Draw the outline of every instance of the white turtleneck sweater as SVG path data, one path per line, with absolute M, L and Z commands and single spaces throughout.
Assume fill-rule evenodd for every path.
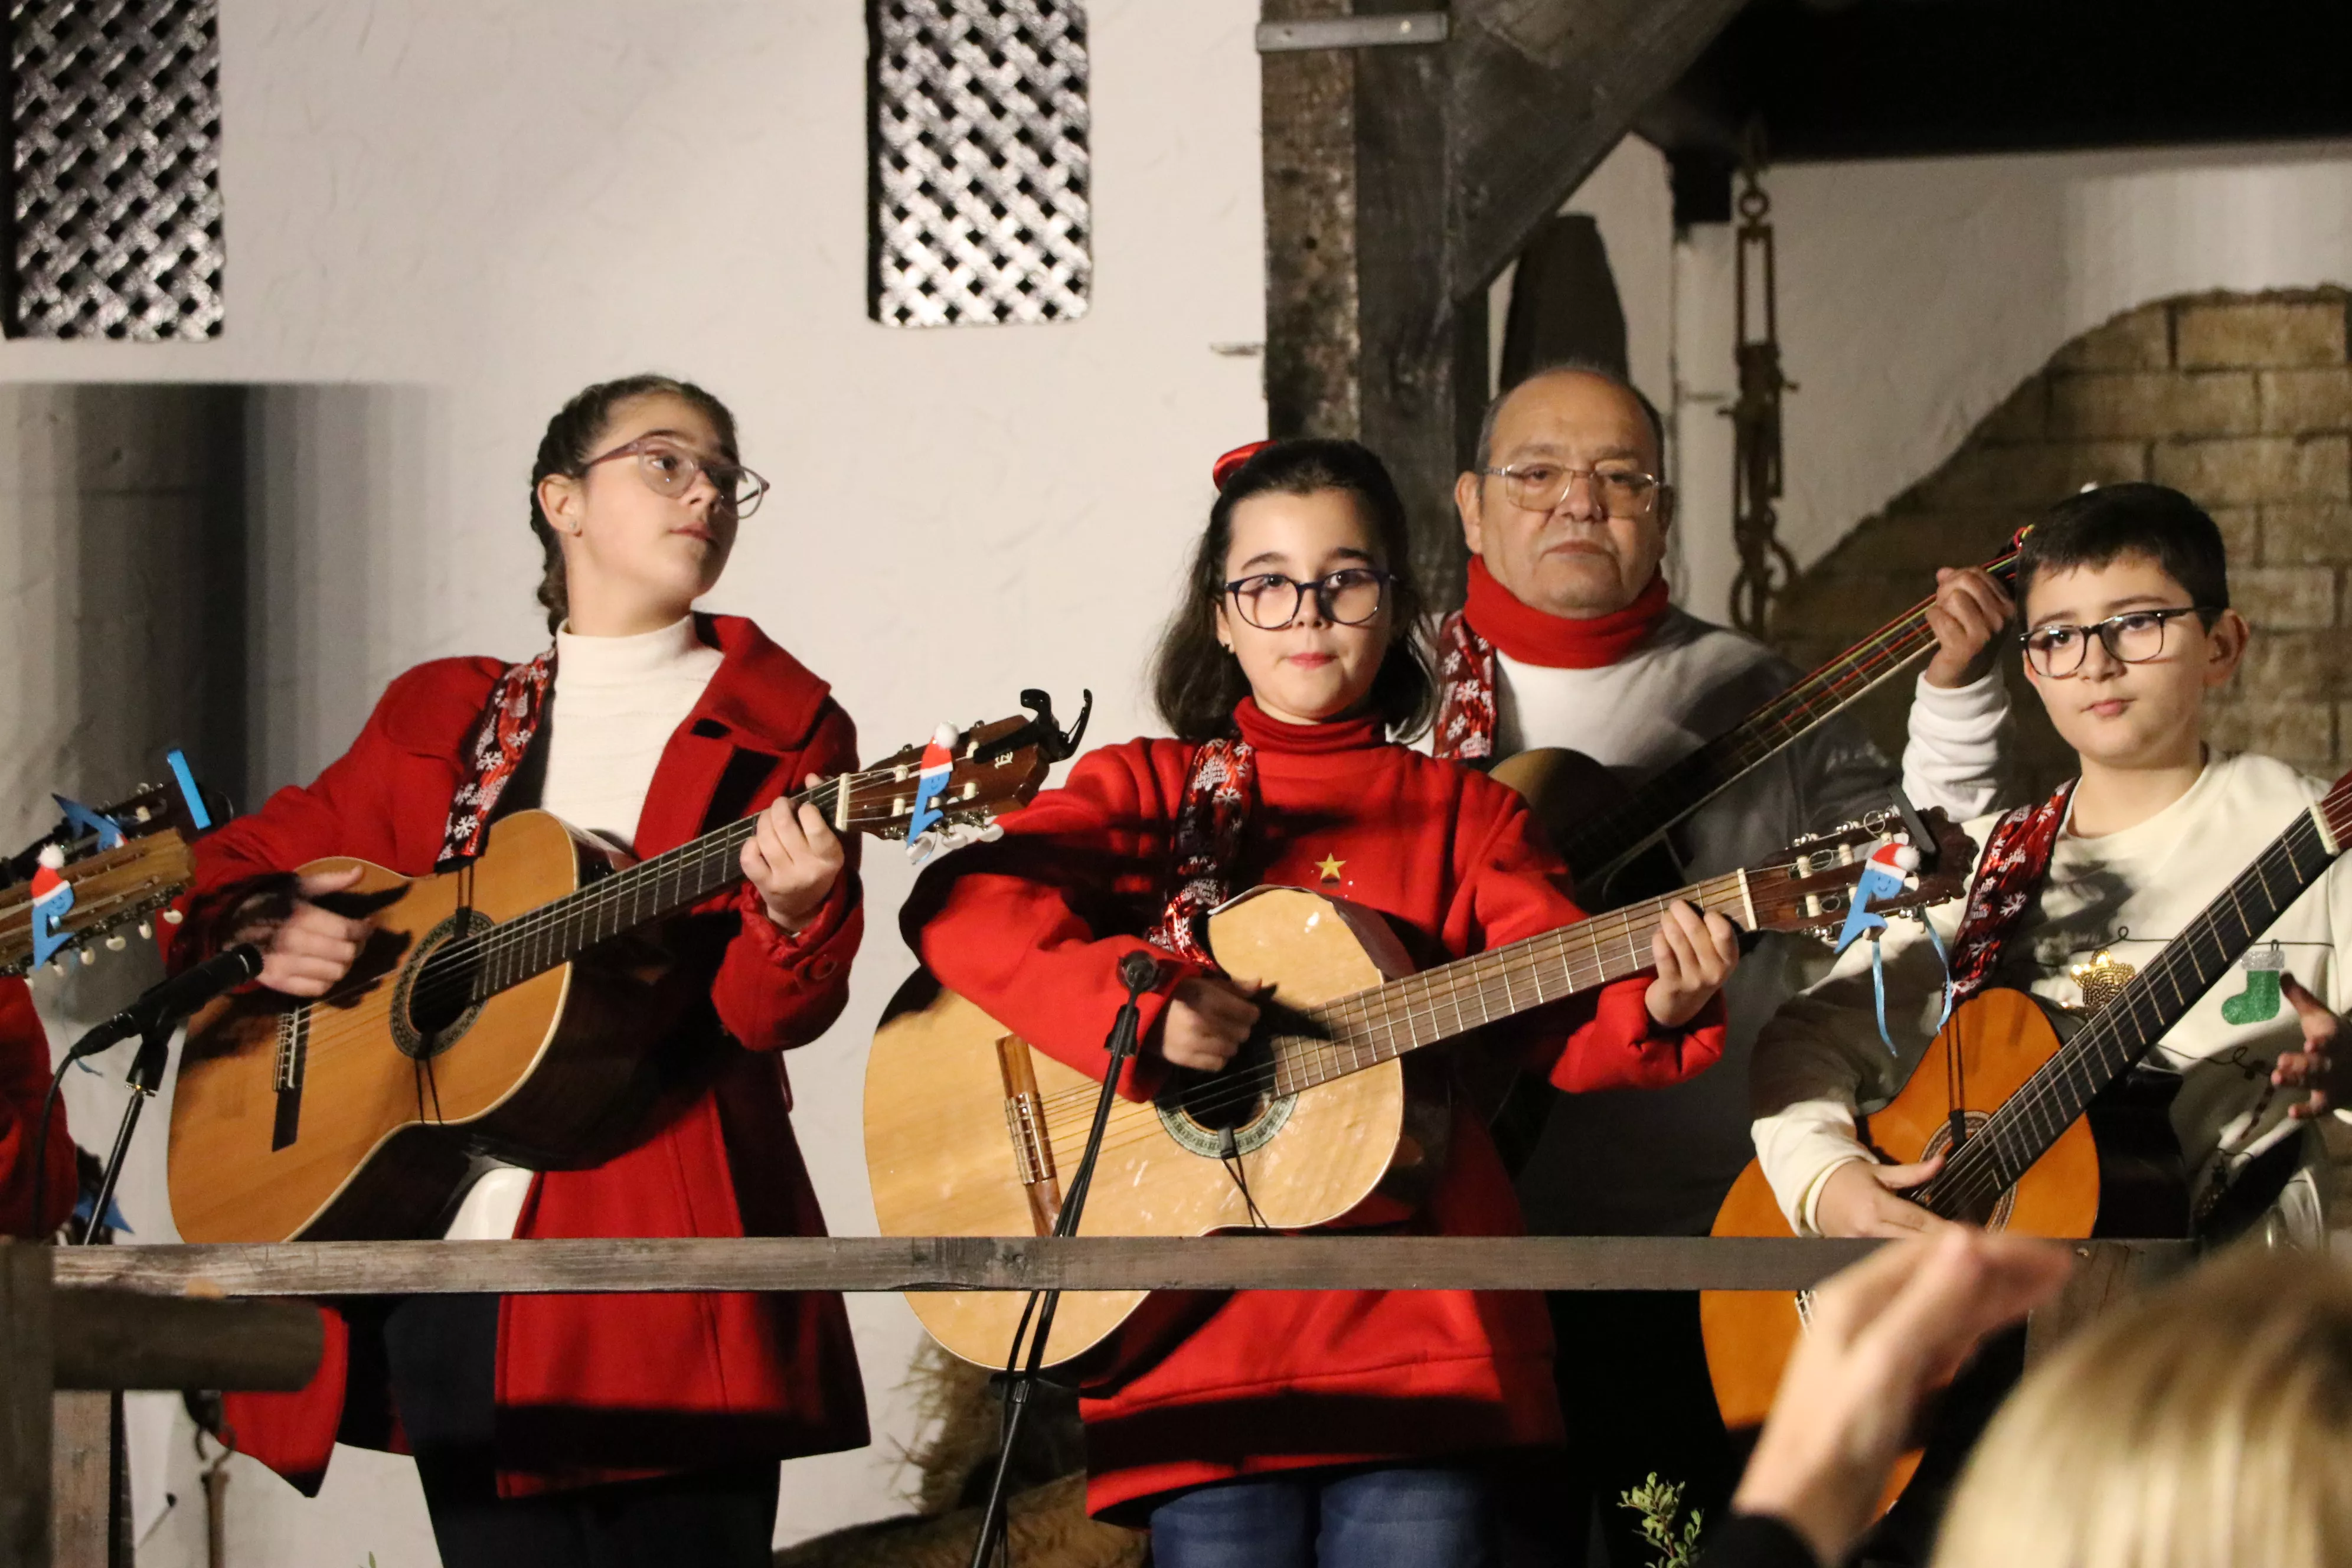
M 633 636 L 603 637 L 558 631 L 555 682 L 541 721 L 546 728 L 546 767 L 539 805 L 572 826 L 631 849 L 652 780 L 669 740 L 697 704 L 722 661 L 722 655 L 698 639 L 690 616 L 659 630 Z M 447 1239 L 510 1239 L 530 1186 L 531 1172 L 485 1159 L 446 1233 Z

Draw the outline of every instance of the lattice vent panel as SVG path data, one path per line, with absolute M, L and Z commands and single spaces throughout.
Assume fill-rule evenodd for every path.
M 914 326 L 1061 321 L 1084 315 L 1090 287 L 1087 67 L 1084 10 L 1080 0 L 870 0 L 870 314 L 886 325 Z
M 13 289 L 7 302 L 7 330 L 13 336 L 170 339 L 215 337 L 223 323 L 218 0 L 16 0 L 10 6 L 13 128 Z

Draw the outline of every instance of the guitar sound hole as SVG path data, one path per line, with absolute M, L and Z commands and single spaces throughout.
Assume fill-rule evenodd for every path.
M 416 958 L 403 969 L 392 1013 L 394 1039 L 403 1053 L 417 1059 L 428 1058 L 448 1049 L 469 1026 L 480 1005 L 476 994 L 478 965 L 475 944 L 456 940 L 488 928 L 492 923 L 485 915 L 464 910 L 431 931 L 420 943 Z
M 2005 1227 L 2014 1205 L 2015 1187 L 2003 1190 L 1988 1201 L 1977 1201 L 1967 1205 L 1966 1211 L 1948 1214 L 1945 1217 L 1998 1231 Z M 1937 1130 L 1921 1151 L 1918 1159 L 1925 1162 L 1950 1150 L 1954 1146 L 1950 1128 L 1948 1123 Z M 1988 1112 L 1972 1110 L 1963 1113 L 1968 1135 L 1972 1136 L 1990 1118 Z
M 1204 1158 L 1250 1153 L 1272 1139 L 1286 1121 L 1296 1097 L 1272 1095 L 1272 1060 L 1270 1047 L 1254 1038 L 1224 1070 L 1213 1073 L 1180 1069 L 1156 1102 L 1163 1127 L 1180 1145 Z

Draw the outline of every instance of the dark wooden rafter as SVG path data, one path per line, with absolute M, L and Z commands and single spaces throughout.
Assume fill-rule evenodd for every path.
M 1266 383 L 1271 434 L 1355 436 L 1380 451 L 1396 474 L 1413 519 L 1417 566 L 1442 598 L 1457 584 L 1462 553 L 1449 495 L 1454 477 L 1469 459 L 1487 388 L 1486 288 L 1658 95 L 1675 81 L 1743 3 L 1734 0 L 1454 0 L 1446 44 L 1267 55 L 1264 63 L 1265 197 L 1267 232 Z M 1266 21 L 1433 9 L 1422 0 L 1264 0 Z

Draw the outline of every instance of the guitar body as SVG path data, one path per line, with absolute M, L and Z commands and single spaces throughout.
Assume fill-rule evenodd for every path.
M 866 1147 L 875 1208 L 882 1235 L 1022 1237 L 1046 1234 L 1086 1144 L 1099 1083 L 1021 1040 L 973 1005 L 919 972 L 896 996 L 874 1041 L 866 1080 Z M 1412 1203 L 1426 1193 L 1442 1169 L 1449 1118 L 1442 1065 L 1425 1056 L 1388 1060 L 1277 1100 L 1253 1100 L 1230 1117 L 1242 1184 L 1220 1156 L 1219 1132 L 1187 1115 L 1164 1091 L 1157 1103 L 1116 1102 L 1083 1215 L 1081 1235 L 1181 1237 L 1246 1229 L 1304 1230 L 1339 1220 L 1380 1193 Z M 1261 888 L 1220 908 L 1207 922 L 1211 949 L 1228 972 L 1260 976 L 1272 984 L 1271 1009 L 1307 1007 L 1379 984 L 1412 967 L 1381 916 L 1298 889 Z M 970 1362 L 1003 1364 L 1024 1302 L 1015 1292 L 915 1292 L 908 1301 L 940 1344 Z M 1062 1363 L 1105 1342 L 1145 1300 L 1146 1292 L 1071 1292 L 1061 1297 L 1046 1363 Z M 1038 1129 L 1029 1159 L 1016 1144 L 1024 1124 Z M 1228 1074 L 1252 1060 L 1247 1047 Z
M 168 1162 L 170 1200 L 181 1236 L 193 1243 L 415 1237 L 448 1206 L 476 1150 L 541 1170 L 587 1158 L 625 1110 L 643 1063 L 680 1005 L 661 962 L 644 943 L 615 943 L 530 977 L 450 1019 L 420 1014 L 410 993 L 421 963 L 465 925 L 522 916 L 626 861 L 543 811 L 523 811 L 495 823 L 481 858 L 459 871 L 412 879 L 350 858 L 325 858 L 300 868 L 307 874 L 361 867 L 357 887 L 326 902 L 374 921 L 375 934 L 331 997 L 306 1005 L 257 987 L 214 1003 L 191 1021 L 174 1094 Z
M 1993 1228 L 2059 1239 L 2186 1235 L 2187 1198 L 2168 1115 L 2169 1093 L 2140 1091 L 2127 1079 L 2095 1103 L 2089 1114 L 2068 1124 L 2017 1184 L 1983 1212 L 1958 1216 Z M 1864 1140 L 1891 1163 L 1920 1162 L 1950 1146 L 1952 1110 L 1962 1109 L 1971 1131 L 2015 1095 L 2062 1047 L 2060 1033 L 2040 1003 L 2023 992 L 1993 988 L 1960 1005 L 1927 1049 L 1894 1101 L 1864 1121 Z M 1702 1325 L 1709 1370 L 1721 1415 L 1735 1437 L 1751 1440 L 1772 1404 L 1783 1371 L 1803 1331 L 1800 1295 L 1784 1292 L 1706 1291 L 1701 1294 Z M 1750 1161 L 1727 1197 L 1711 1231 L 1717 1237 L 1789 1237 L 1792 1235 L 1759 1163 Z M 1908 1483 L 1921 1456 L 1915 1450 L 1898 1467 L 1882 1504 L 1890 1504 Z

